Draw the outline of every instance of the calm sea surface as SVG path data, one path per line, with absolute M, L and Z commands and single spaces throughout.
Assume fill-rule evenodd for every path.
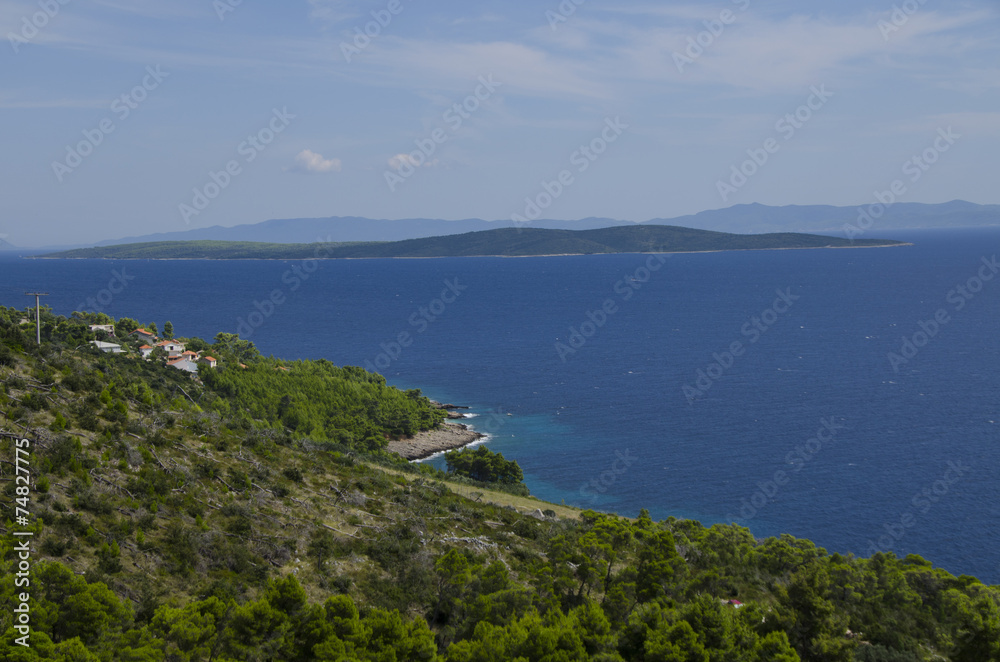
M 504 259 L 362 260 L 321 262 L 215 261 L 67 261 L 0 258 L 0 304 L 21 307 L 30 304 L 24 290 L 51 291 L 45 302 L 62 315 L 85 307 L 150 322 L 172 321 L 179 334 L 210 338 L 220 330 L 248 332 L 263 353 L 285 358 L 326 358 L 338 364 L 375 367 L 399 387 L 420 387 L 433 398 L 472 406 L 470 424 L 491 434 L 490 446 L 522 464 L 531 492 L 547 500 L 634 515 L 645 506 L 656 519 L 674 515 L 710 523 L 736 521 L 760 536 L 788 533 L 813 540 L 831 551 L 917 553 L 956 574 L 973 574 L 990 583 L 1000 582 L 1000 282 L 988 264 L 1000 250 L 1000 229 L 881 233 L 915 242 L 913 248 L 779 251 L 675 255 L 662 260 L 636 255 Z

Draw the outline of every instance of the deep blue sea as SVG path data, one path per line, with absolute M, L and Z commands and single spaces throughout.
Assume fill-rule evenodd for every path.
M 655 518 L 686 517 L 709 523 L 737 521 L 759 537 L 787 533 L 812 540 L 833 552 L 919 554 L 956 574 L 973 574 L 990 583 L 1000 583 L 1000 282 L 988 265 L 1000 248 L 1000 228 L 879 233 L 916 243 L 906 248 L 740 252 L 674 255 L 662 260 L 639 255 L 298 262 L 0 260 L 0 304 L 21 307 L 31 303 L 23 291 L 51 291 L 45 302 L 62 315 L 85 307 L 161 325 L 171 319 L 179 335 L 203 336 L 242 328 L 264 353 L 291 359 L 324 357 L 340 365 L 373 365 L 399 387 L 418 387 L 434 399 L 472 406 L 470 424 L 491 434 L 490 447 L 520 462 L 532 493 L 547 500 L 634 515 L 645 506 Z

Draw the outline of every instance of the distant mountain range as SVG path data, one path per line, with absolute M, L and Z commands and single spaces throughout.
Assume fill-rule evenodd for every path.
M 452 221 L 427 219 L 379 220 L 357 217 L 332 217 L 326 218 L 275 219 L 259 223 L 224 227 L 219 226 L 174 232 L 152 234 L 99 242 L 96 246 L 167 241 L 209 240 L 278 243 L 311 243 L 319 241 L 351 242 L 366 241 L 392 241 L 449 235 L 516 226 L 512 221 L 488 221 L 477 219 Z M 619 226 L 648 225 L 666 225 L 743 234 L 794 232 L 843 234 L 844 224 L 858 222 L 859 207 L 812 206 L 769 206 L 758 204 L 745 204 L 681 217 L 652 219 L 643 223 L 606 218 L 588 218 L 575 221 L 553 220 L 537 220 L 519 227 L 539 229 L 585 230 Z M 900 229 L 971 227 L 1000 225 L 1000 205 L 979 205 L 962 201 L 940 204 L 900 203 L 890 206 L 870 229 L 877 232 Z
M 835 233 L 844 236 L 844 224 L 857 224 L 863 210 L 874 215 L 880 213 L 878 209 L 870 210 L 870 206 L 880 207 L 873 198 L 871 205 L 844 207 L 816 205 L 775 207 L 758 204 L 739 205 L 724 209 L 706 211 L 693 215 L 668 219 L 654 219 L 647 223 L 678 225 L 687 227 L 739 233 L 798 232 Z M 882 216 L 874 220 L 869 231 L 883 233 L 888 230 L 1000 226 L 1000 205 L 981 205 L 957 200 L 943 204 L 897 203 L 885 208 Z
M 94 247 L 136 243 L 203 240 L 294 244 L 321 242 L 355 242 L 394 241 L 459 234 L 502 228 L 518 227 L 535 229 L 584 230 L 623 226 L 648 225 L 665 225 L 743 234 L 791 232 L 828 234 L 845 237 L 844 224 L 857 223 L 860 211 L 869 207 L 801 206 L 769 206 L 758 204 L 746 204 L 674 218 L 659 218 L 639 223 L 607 218 L 587 218 L 575 221 L 555 220 L 540 220 L 518 225 L 511 221 L 490 221 L 471 219 L 453 221 L 428 219 L 380 220 L 356 217 L 278 219 L 229 227 L 218 226 L 181 231 L 134 236 L 97 242 Z M 895 203 L 864 234 L 878 233 L 882 235 L 891 230 L 910 229 L 1000 226 L 1000 205 L 982 205 L 961 201 L 941 204 Z M 11 250 L 15 248 L 0 238 L 0 250 Z M 47 250 L 74 248 L 78 246 L 53 247 Z
M 743 235 L 669 226 L 649 225 L 631 225 L 588 230 L 574 230 L 503 228 L 462 234 L 388 242 L 370 242 L 291 244 L 216 241 L 154 242 L 71 250 L 43 256 L 55 258 L 156 259 L 295 259 L 324 258 L 429 258 L 433 257 L 575 255 L 617 253 L 658 253 L 703 251 L 892 246 L 901 242 L 869 239 L 852 242 L 844 238 L 790 233 Z

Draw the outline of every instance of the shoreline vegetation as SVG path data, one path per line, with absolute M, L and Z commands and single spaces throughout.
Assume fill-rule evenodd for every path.
M 908 246 L 906 242 L 877 239 L 849 239 L 829 236 L 794 233 L 745 235 L 670 226 L 620 226 L 594 230 L 560 230 L 507 228 L 435 237 L 385 242 L 328 242 L 305 244 L 290 244 L 214 241 L 185 241 L 140 243 L 70 250 L 36 256 L 36 259 L 52 259 L 259 260 L 293 260 L 470 257 L 530 257 L 610 254 L 649 254 L 821 248 L 859 248 Z
M 385 452 L 389 439 L 414 439 L 445 424 L 460 435 L 458 406 L 432 402 L 417 389 L 396 390 L 380 375 L 326 361 L 288 361 L 261 356 L 250 341 L 222 332 L 212 341 L 177 337 L 191 349 L 210 351 L 219 365 L 200 364 L 196 375 L 172 367 L 154 353 L 143 359 L 136 320 L 85 312 L 66 317 L 41 309 L 41 343 L 36 343 L 33 311 L 0 307 L 0 459 L 29 444 L 30 466 L 16 472 L 12 458 L 0 462 L 0 478 L 9 484 L 26 516 L 0 525 L 0 601 L 30 604 L 30 627 L 11 610 L 0 611 L 0 659 L 24 662 L 39 660 L 360 660 L 629 662 L 735 660 L 750 662 L 1000 662 L 1000 588 L 935 567 L 921 556 L 878 552 L 870 558 L 839 554 L 789 535 L 760 539 L 745 527 L 670 517 L 655 522 L 645 509 L 634 519 L 587 509 L 579 511 L 529 498 L 519 466 L 482 446 L 449 457 L 449 473 Z M 15 575 L 30 566 L 30 585 L 15 586 Z

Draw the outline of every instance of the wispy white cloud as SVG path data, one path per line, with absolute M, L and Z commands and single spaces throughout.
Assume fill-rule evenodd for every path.
M 493 13 L 485 13 L 475 16 L 469 16 L 457 18 L 450 22 L 452 26 L 485 23 L 497 23 L 504 22 L 506 19 L 501 15 Z
M 927 11 L 916 15 L 887 44 L 877 26 L 878 16 L 872 14 L 841 16 L 740 14 L 691 64 L 679 69 L 673 54 L 684 52 L 689 40 L 705 29 L 699 20 L 690 20 L 697 8 L 688 6 L 668 9 L 638 8 L 631 13 L 647 20 L 605 20 L 577 17 L 554 33 L 545 25 L 524 32 L 521 39 L 509 38 L 490 41 L 464 41 L 383 36 L 348 73 L 375 84 L 425 89 L 455 89 L 485 72 L 492 72 L 505 81 L 507 94 L 581 102 L 589 99 L 627 102 L 643 96 L 710 86 L 735 93 L 764 95 L 793 91 L 832 77 L 863 86 L 874 63 L 884 67 L 888 58 L 905 54 L 926 60 L 955 61 L 957 47 L 950 32 L 971 28 L 992 12 L 968 11 L 945 14 Z M 921 82 L 942 86 L 953 85 L 954 66 L 941 66 L 941 76 L 928 79 L 934 69 L 919 65 Z M 993 51 L 988 41 L 972 41 L 966 36 L 960 46 L 973 54 Z M 983 75 L 999 80 L 1000 67 L 983 64 Z
M 211 6 L 205 7 L 206 3 L 174 0 L 170 2 L 162 2 L 162 0 L 91 0 L 95 4 L 113 10 L 155 19 L 202 18 L 213 12 Z
M 295 162 L 290 171 L 295 172 L 319 173 L 340 172 L 342 168 L 342 163 L 340 159 L 327 159 L 320 154 L 308 149 L 304 149 L 295 158 Z
M 309 15 L 311 19 L 328 23 L 340 23 L 357 17 L 359 14 L 353 7 L 353 3 L 348 0 L 307 0 L 310 10 Z
M 409 87 L 430 87 L 458 91 L 463 90 L 479 77 L 492 73 L 505 86 L 504 91 L 533 97 L 606 98 L 612 93 L 607 82 L 594 75 L 594 68 L 589 64 L 549 53 L 539 47 L 508 41 L 476 42 L 449 42 L 384 37 L 382 43 L 359 64 L 358 70 L 362 75 Z
M 543 20 L 528 29 L 482 15 L 488 37 L 474 40 L 454 34 L 426 36 L 401 22 L 397 32 L 384 34 L 348 67 L 338 58 L 337 44 L 317 35 L 276 36 L 222 32 L 207 40 L 201 27 L 177 43 L 147 38 L 137 42 L 125 25 L 94 17 L 69 16 L 37 39 L 38 43 L 128 60 L 245 71 L 247 75 L 278 74 L 327 75 L 361 85 L 456 94 L 481 75 L 493 73 L 505 83 L 503 94 L 579 103 L 627 104 L 638 99 L 697 89 L 761 95 L 794 90 L 832 77 L 863 85 L 873 64 L 894 68 L 903 76 L 921 76 L 921 83 L 968 91 L 1000 81 L 995 44 L 984 35 L 974 39 L 975 25 L 997 18 L 994 10 L 919 11 L 886 43 L 876 24 L 882 15 L 868 12 L 834 16 L 771 14 L 753 7 L 737 16 L 694 63 L 679 72 L 672 54 L 683 51 L 689 38 L 704 30 L 705 6 L 689 4 L 664 7 L 640 5 L 582 9 L 554 33 Z M 313 20 L 335 24 L 359 16 L 352 3 L 341 0 L 306 0 Z M 959 71 L 952 65 L 960 53 L 964 63 Z M 116 8 L 123 0 L 100 0 Z M 933 61 L 942 62 L 936 72 Z
M 904 123 L 898 126 L 898 131 L 917 133 L 933 132 L 942 127 L 953 127 L 956 132 L 968 137 L 1000 137 L 1000 112 L 984 111 L 964 111 L 960 112 L 938 114 L 915 119 Z

